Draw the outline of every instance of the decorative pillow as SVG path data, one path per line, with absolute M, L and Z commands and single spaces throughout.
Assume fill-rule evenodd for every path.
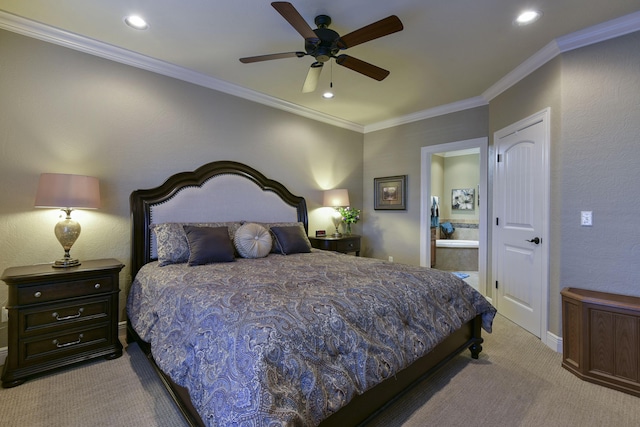
M 279 253 L 286 254 L 284 255 L 299 253 L 307 253 L 311 252 L 311 245 L 302 226 L 295 225 L 297 226 L 284 226 L 286 227 L 272 226 L 270 229 L 276 243 Z
M 272 227 L 298 227 L 303 231 L 301 232 L 307 236 L 302 222 L 282 222 L 266 223 L 262 223 L 258 222 L 258 224 L 264 227 L 270 231 Z M 282 254 L 282 251 L 278 244 L 277 240 L 273 237 L 273 243 L 271 253 L 277 253 Z
M 158 262 L 160 266 L 164 266 L 176 263 L 187 263 L 190 253 L 187 238 L 185 233 L 184 226 L 224 227 L 228 227 L 229 237 L 232 241 L 236 230 L 242 225 L 238 222 L 215 222 L 213 223 L 171 223 L 151 224 L 150 228 L 156 237 Z
M 188 265 L 191 266 L 222 262 L 230 262 L 235 260 L 234 255 L 234 248 L 229 237 L 228 227 L 208 227 L 184 226 L 190 253 L 188 260 Z
M 267 256 L 271 252 L 272 246 L 272 239 L 268 230 L 264 227 L 255 223 L 248 223 L 241 226 L 235 233 L 234 242 L 237 252 L 244 258 L 259 258 Z

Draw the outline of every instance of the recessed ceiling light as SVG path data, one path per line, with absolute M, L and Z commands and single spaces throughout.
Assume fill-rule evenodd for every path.
M 332 92 L 328 91 L 324 93 L 323 93 L 322 97 L 325 99 L 330 99 L 334 97 L 334 94 Z
M 542 12 L 535 10 L 528 10 L 523 12 L 516 18 L 515 23 L 517 25 L 527 25 L 532 23 L 538 20 L 542 16 Z
M 129 26 L 135 29 L 141 30 L 145 30 L 149 27 L 146 21 L 141 17 L 137 15 L 132 15 L 124 18 L 124 22 Z

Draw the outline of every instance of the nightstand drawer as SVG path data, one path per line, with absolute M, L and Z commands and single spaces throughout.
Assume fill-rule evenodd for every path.
M 346 239 L 340 240 L 336 242 L 336 251 L 341 252 L 354 252 L 360 250 L 360 238 L 356 239 Z
M 99 297 L 91 299 L 69 303 L 52 304 L 45 307 L 21 310 L 19 312 L 19 320 L 20 330 L 26 334 L 41 333 L 60 327 L 67 328 L 93 321 L 98 321 L 106 319 L 109 316 L 111 297 Z
M 46 338 L 42 337 L 36 337 L 32 339 L 24 339 L 21 343 L 21 351 L 20 360 L 24 361 L 24 366 L 33 363 L 41 363 L 43 359 L 50 360 L 90 350 L 97 346 L 105 345 L 108 342 L 111 329 L 109 325 L 101 324 L 103 325 L 97 325 L 93 328 L 78 329 L 73 332 L 64 331 L 57 334 L 49 334 Z
M 34 286 L 23 287 L 18 290 L 18 305 L 38 303 L 68 298 L 84 296 L 112 291 L 113 287 L 113 281 L 111 276 L 105 276 L 84 280 L 72 281 L 61 283 L 52 283 Z

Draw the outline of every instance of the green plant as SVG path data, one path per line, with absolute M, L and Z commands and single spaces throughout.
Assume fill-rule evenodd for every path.
M 337 209 L 340 214 L 342 218 L 342 221 L 348 224 L 353 224 L 357 223 L 360 219 L 360 215 L 361 211 L 360 209 L 354 209 L 350 207 L 341 207 Z

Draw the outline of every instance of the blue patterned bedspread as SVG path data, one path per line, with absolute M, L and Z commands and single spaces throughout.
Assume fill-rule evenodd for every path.
M 418 267 L 313 250 L 312 254 L 280 255 L 272 254 L 262 259 L 239 259 L 235 262 L 189 267 L 185 264 L 158 267 L 156 262 L 145 265 L 134 279 L 126 307 L 132 325 L 142 339 L 151 343 L 154 360 L 176 383 L 188 389 L 193 403 L 205 423 L 211 426 L 253 426 L 316 425 L 360 394 L 409 365 L 478 314 L 482 315 L 484 329 L 490 333 L 495 310 L 478 292 L 451 273 Z

